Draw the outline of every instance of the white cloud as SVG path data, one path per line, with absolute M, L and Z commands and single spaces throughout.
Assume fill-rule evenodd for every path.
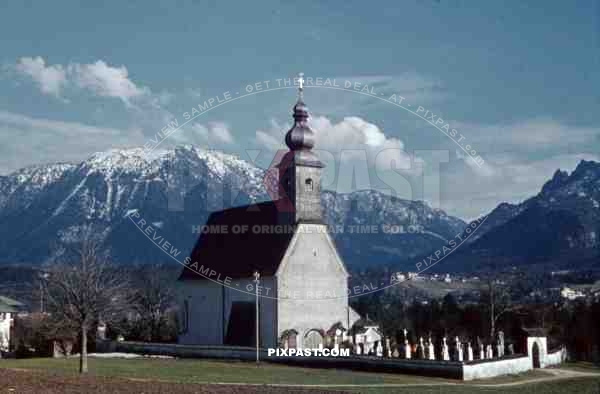
M 99 60 L 91 64 L 71 64 L 68 68 L 69 73 L 78 87 L 89 90 L 97 96 L 119 98 L 127 105 L 131 105 L 131 99 L 150 94 L 150 90 L 145 87 L 139 87 L 134 82 L 129 79 L 128 71 L 125 66 L 115 67 L 110 66 L 102 60 Z
M 228 124 L 221 122 L 211 122 L 206 125 L 198 123 L 194 123 L 189 127 L 178 131 L 171 135 L 174 144 L 191 144 L 198 145 L 210 148 L 215 148 L 233 144 L 235 141 Z
M 129 107 L 135 107 L 133 100 L 158 108 L 163 104 L 171 100 L 173 96 L 166 92 L 154 95 L 148 87 L 138 85 L 130 79 L 128 70 L 124 65 L 118 66 L 112 66 L 102 60 L 87 64 L 76 63 L 47 65 L 44 59 L 38 56 L 34 58 L 28 57 L 21 57 L 13 68 L 19 74 L 31 78 L 39 87 L 42 93 L 61 97 L 66 87 L 89 92 L 98 97 L 119 98 Z
M 68 122 L 39 118 L 35 118 L 20 114 L 10 112 L 0 111 L 0 173 L 7 173 L 30 164 L 34 163 L 57 162 L 82 160 L 93 153 L 114 148 L 137 147 L 142 146 L 146 140 L 139 129 L 120 129 L 99 127 L 76 122 Z
M 486 177 L 490 177 L 495 174 L 494 169 L 492 165 L 485 161 L 481 162 L 477 162 L 472 156 L 469 156 L 462 151 L 457 149 L 455 152 L 457 158 L 461 160 L 476 174 L 480 176 Z
M 416 168 L 411 161 L 411 156 L 404 149 L 404 143 L 399 139 L 387 136 L 378 126 L 356 116 L 346 117 L 340 122 L 335 123 L 326 117 L 318 116 L 310 119 L 310 125 L 315 134 L 315 150 L 329 152 L 335 155 L 340 155 L 341 160 L 352 160 L 367 157 L 370 166 L 377 165 L 379 169 L 388 170 L 392 164 L 398 169 L 408 170 Z M 285 134 L 291 125 L 281 125 L 273 120 L 270 130 L 256 130 L 256 140 L 258 144 L 272 151 L 279 149 L 286 149 L 284 142 Z
M 220 122 L 214 122 L 210 124 L 210 135 L 218 142 L 229 144 L 233 144 L 234 140 L 232 135 L 227 124 Z
M 65 68 L 61 65 L 50 65 L 46 66 L 45 60 L 39 56 L 34 58 L 30 57 L 24 57 L 20 58 L 15 66 L 15 70 L 20 74 L 30 77 L 35 82 L 39 85 L 40 90 L 45 94 L 49 94 L 60 98 L 63 87 L 67 84 L 67 77 Z
M 45 119 L 37 118 L 33 118 L 25 115 L 13 113 L 12 112 L 0 111 L 0 124 L 4 126 L 14 126 L 18 128 L 27 128 L 52 131 L 64 133 L 66 135 L 76 136 L 100 134 L 105 135 L 117 135 L 123 133 L 123 131 L 118 129 L 98 127 L 75 122 L 68 122 Z
M 259 145 L 264 147 L 271 151 L 276 151 L 280 149 L 285 149 L 285 146 L 283 142 L 283 136 L 278 136 L 282 138 L 277 138 L 277 136 L 265 131 L 258 130 L 256 133 L 256 139 Z

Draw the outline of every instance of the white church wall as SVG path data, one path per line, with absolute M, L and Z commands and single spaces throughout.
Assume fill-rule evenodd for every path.
M 347 274 L 331 240 L 326 232 L 326 226 L 315 224 L 300 224 L 277 273 L 278 292 L 279 298 L 277 315 L 278 321 L 278 336 L 286 329 L 295 329 L 299 334 L 297 340 L 298 347 L 303 347 L 305 335 L 311 330 L 316 329 L 326 331 L 339 321 L 347 328 L 348 321 Z
M 184 306 L 186 299 L 188 307 L 187 316 L 188 320 L 186 325 L 179 336 L 178 341 L 182 344 L 196 344 L 201 345 L 222 344 L 224 331 L 223 322 L 223 287 L 218 283 L 208 280 L 179 281 L 180 305 Z
M 357 321 L 361 319 L 361 316 L 353 308 L 349 306 L 349 315 L 348 328 L 351 328 Z
M 260 315 L 261 347 L 277 347 L 277 292 L 276 279 L 273 277 L 263 279 L 261 286 L 270 289 L 269 295 L 260 298 Z

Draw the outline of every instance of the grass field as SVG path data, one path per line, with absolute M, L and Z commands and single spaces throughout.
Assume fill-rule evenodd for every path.
M 251 362 L 221 361 L 186 359 L 125 359 L 113 358 L 109 359 L 95 358 L 89 358 L 89 369 L 91 374 L 102 376 L 147 379 L 185 383 L 201 383 L 214 382 L 247 383 L 314 384 L 378 384 L 387 383 L 402 384 L 409 383 L 450 382 L 450 380 L 403 375 L 389 374 L 380 374 L 342 370 L 301 368 L 263 363 L 257 365 Z M 39 359 L 0 360 L 0 368 L 32 369 L 75 374 L 78 370 L 78 358 L 60 359 L 37 358 Z
M 176 390 L 187 392 L 184 388 L 192 391 L 210 383 L 285 384 L 314 385 L 413 385 L 409 387 L 312 387 L 321 392 L 330 389 L 337 392 L 397 393 L 521 393 L 525 390 L 534 393 L 600 393 L 600 376 L 526 383 L 525 381 L 534 380 L 555 379 L 548 371 L 536 371 L 516 376 L 507 376 L 484 381 L 462 382 L 452 380 L 405 375 L 358 372 L 343 370 L 315 369 L 283 366 L 264 363 L 257 366 L 253 363 L 245 362 L 180 359 L 109 359 L 89 358 L 90 376 L 100 379 L 120 379 L 120 386 L 142 382 L 149 385 L 153 382 L 165 384 L 172 389 L 174 384 L 178 385 Z M 68 359 L 40 359 L 0 360 L 0 371 L 10 369 L 12 373 L 30 374 L 29 376 L 49 376 L 50 381 L 64 377 L 68 382 L 60 382 L 61 387 L 78 382 L 77 372 L 78 358 Z M 574 364 L 567 367 L 572 371 L 600 372 L 595 366 Z M 265 386 L 241 391 L 252 392 Z M 6 382 L 0 381 L 0 387 L 6 387 Z M 153 392 L 163 392 L 155 386 Z M 146 390 L 131 387 L 132 391 Z M 116 392 L 129 392 L 115 389 L 110 390 Z M 521 381 L 525 384 L 510 386 Z M 279 391 L 292 392 L 286 388 Z M 239 385 L 235 391 L 239 392 Z

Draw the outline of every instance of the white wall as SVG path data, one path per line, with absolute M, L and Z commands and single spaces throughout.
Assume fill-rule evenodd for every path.
M 10 330 L 12 319 L 11 313 L 0 313 L 0 316 L 3 316 L 3 318 L 0 317 L 0 351 L 8 351 L 10 342 Z
M 560 364 L 566 361 L 567 357 L 567 353 L 565 348 L 561 348 L 561 349 L 555 352 L 547 354 L 543 361 L 543 367 L 545 367 Z
M 464 380 L 480 379 L 509 374 L 515 374 L 525 372 L 533 369 L 533 354 L 532 349 L 534 343 L 537 343 L 540 351 L 540 367 L 544 368 L 548 366 L 559 364 L 565 361 L 567 356 L 566 349 L 563 348 L 558 351 L 552 353 L 548 353 L 547 348 L 547 337 L 527 337 L 527 350 L 528 354 L 526 357 L 503 359 L 505 360 L 491 360 L 487 362 L 468 364 L 464 364 L 463 377 Z
M 222 344 L 224 339 L 223 314 L 223 289 L 220 284 L 209 280 L 188 280 L 179 282 L 180 300 L 180 304 L 183 312 L 184 299 L 188 301 L 188 330 L 179 335 L 178 342 L 182 344 L 196 344 L 201 345 Z
M 471 364 L 465 364 L 463 367 L 463 380 L 468 380 L 489 378 L 502 375 L 523 373 L 532 369 L 532 361 L 530 357 L 525 356 L 525 357 L 495 360 Z
M 331 328 L 335 323 L 340 322 L 347 328 L 348 315 L 347 280 L 347 274 L 324 225 L 303 223 L 299 225 L 277 274 L 278 295 L 280 296 L 277 313 L 278 323 L 278 337 L 284 330 L 293 329 L 299 333 L 297 340 L 297 347 L 303 347 L 304 336 L 311 330 L 318 329 L 325 331 Z
M 188 300 L 189 314 L 188 330 L 179 335 L 178 342 L 182 344 L 197 345 L 223 345 L 231 313 L 232 302 L 239 301 L 255 302 L 254 287 L 253 279 L 248 279 L 231 280 L 228 286 L 208 280 L 188 280 L 179 282 L 180 304 L 183 313 L 184 300 Z M 262 347 L 276 347 L 276 322 L 275 311 L 276 307 L 274 297 L 276 293 L 276 286 L 273 277 L 261 278 L 260 286 L 262 294 L 267 295 L 272 298 L 259 297 L 260 326 L 261 334 L 260 342 Z M 253 335 L 252 331 L 247 335 Z M 268 294 L 266 289 L 270 289 Z
M 348 324 L 350 326 L 347 328 L 351 328 L 357 321 L 361 319 L 361 317 L 353 308 L 349 306 L 349 320 Z
M 540 362 L 540 367 L 543 368 L 544 366 L 544 361 L 546 357 L 547 353 L 547 337 L 527 337 L 527 353 L 529 357 L 532 361 L 532 369 L 533 367 L 533 347 L 534 343 L 538 343 Z

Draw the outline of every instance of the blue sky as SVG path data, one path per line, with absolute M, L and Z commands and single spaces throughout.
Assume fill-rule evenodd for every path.
M 83 159 L 92 152 L 115 148 L 141 146 L 168 122 L 207 98 L 238 91 L 255 82 L 291 77 L 301 70 L 308 76 L 356 81 L 373 86 L 386 95 L 398 93 L 415 106 L 423 106 L 458 129 L 486 163 L 475 167 L 452 140 L 421 119 L 384 102 L 350 92 L 307 88 L 305 94 L 322 147 L 338 156 L 341 149 L 365 149 L 370 172 L 376 164 L 370 159 L 382 149 L 400 148 L 427 163 L 427 153 L 415 154 L 416 150 L 448 151 L 448 163 L 440 164 L 439 195 L 424 192 L 428 180 L 415 171 L 405 171 L 398 187 L 388 184 L 403 197 L 425 199 L 453 214 L 469 219 L 485 213 L 502 201 L 517 202 L 535 193 L 557 168 L 572 170 L 580 159 L 598 159 L 600 131 L 596 117 L 600 102 L 599 49 L 600 3 L 593 1 L 544 1 L 510 2 L 446 0 L 409 0 L 401 2 L 354 1 L 308 2 L 90 2 L 84 7 L 77 2 L 38 3 L 32 7 L 11 1 L 0 14 L 0 172 L 5 174 L 23 166 L 46 162 Z M 186 143 L 221 149 L 247 158 L 247 149 L 265 151 L 258 163 L 269 164 L 269 141 L 282 139 L 296 94 L 292 88 L 251 96 L 210 111 L 169 138 L 164 147 Z M 333 165 L 330 188 L 347 191 L 353 187 L 341 165 Z M 386 187 L 374 178 L 369 180 L 372 187 Z

